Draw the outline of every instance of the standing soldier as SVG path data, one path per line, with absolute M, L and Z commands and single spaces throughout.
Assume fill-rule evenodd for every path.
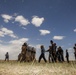
M 66 59 L 69 64 L 69 54 L 67 48 L 66 50 Z
M 43 45 L 41 45 L 41 54 L 39 58 L 39 62 L 38 60 L 39 64 L 42 58 L 43 58 L 46 63 L 47 61 L 45 58 L 45 50 Z
M 52 46 L 49 46 L 49 49 L 45 52 L 49 52 L 49 58 L 48 56 L 49 64 L 51 62 L 50 59 L 50 57 L 52 61 Z
M 54 46 L 53 50 L 54 49 L 53 53 L 54 55 L 54 61 L 57 62 L 57 58 L 56 51 L 57 47 L 55 42 L 53 48 Z
M 6 60 L 9 61 L 9 54 L 8 51 L 5 55 L 5 62 Z
M 31 57 L 32 55 L 32 60 L 36 61 L 35 60 L 35 57 L 36 51 L 34 47 L 32 47 L 32 53 Z
M 75 43 L 74 50 L 75 60 L 76 62 L 76 45 Z
M 57 58 L 60 63 L 61 61 L 61 56 L 60 45 L 57 50 Z
M 59 45 L 57 52 L 58 61 L 61 62 L 65 61 L 64 60 L 63 50 Z
M 52 40 L 50 41 L 51 45 L 52 49 L 51 47 L 52 51 L 52 62 L 54 62 L 54 44 Z
M 63 63 L 64 61 L 64 53 L 62 47 L 61 49 L 61 57 Z
M 26 61 L 26 55 L 27 47 L 27 43 L 24 43 L 22 46 L 21 57 L 20 62 L 25 61 Z
M 56 62 L 56 56 L 57 58 L 56 53 L 56 47 L 57 49 L 56 42 L 55 44 L 52 40 L 50 41 L 52 48 L 51 47 L 52 51 L 52 62 Z

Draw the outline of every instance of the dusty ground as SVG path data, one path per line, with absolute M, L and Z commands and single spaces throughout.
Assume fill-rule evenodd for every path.
M 76 64 L 74 63 L 69 63 L 69 64 L 65 62 L 66 63 L 43 63 L 45 62 L 37 63 L 38 62 L 32 63 L 34 62 L 28 63 L 22 63 L 15 61 L 6 62 L 4 61 L 0 61 L 0 75 L 76 75 Z

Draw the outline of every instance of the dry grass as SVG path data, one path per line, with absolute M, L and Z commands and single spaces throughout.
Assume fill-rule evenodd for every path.
M 66 63 L 43 63 L 45 62 L 37 63 L 38 62 L 32 63 L 34 62 L 28 63 L 21 63 L 14 61 L 7 62 L 1 61 L 0 62 L 0 75 L 76 75 L 76 64 L 74 63 L 69 63 L 69 64 L 65 62 Z

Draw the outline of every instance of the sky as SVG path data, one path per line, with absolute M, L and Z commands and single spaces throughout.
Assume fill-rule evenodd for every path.
M 29 44 L 27 45 L 34 46 L 36 49 L 36 58 L 38 58 L 40 54 L 40 45 L 44 45 L 46 51 L 50 45 L 50 40 L 53 40 L 57 45 L 57 47 L 61 46 L 63 48 L 64 52 L 64 58 L 65 56 L 65 51 L 67 48 L 70 55 L 70 59 L 74 59 L 74 52 L 73 48 L 75 43 L 76 43 L 76 0 L 0 0 L 0 59 L 4 59 L 5 57 L 5 53 L 9 51 L 10 59 L 17 59 L 18 54 L 21 52 L 21 48 L 23 43 L 26 42 Z M 46 53 L 46 57 L 48 57 L 48 53 Z

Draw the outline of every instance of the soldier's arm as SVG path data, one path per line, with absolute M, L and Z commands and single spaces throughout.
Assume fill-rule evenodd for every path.
M 49 52 L 49 49 L 45 51 L 45 52 Z

